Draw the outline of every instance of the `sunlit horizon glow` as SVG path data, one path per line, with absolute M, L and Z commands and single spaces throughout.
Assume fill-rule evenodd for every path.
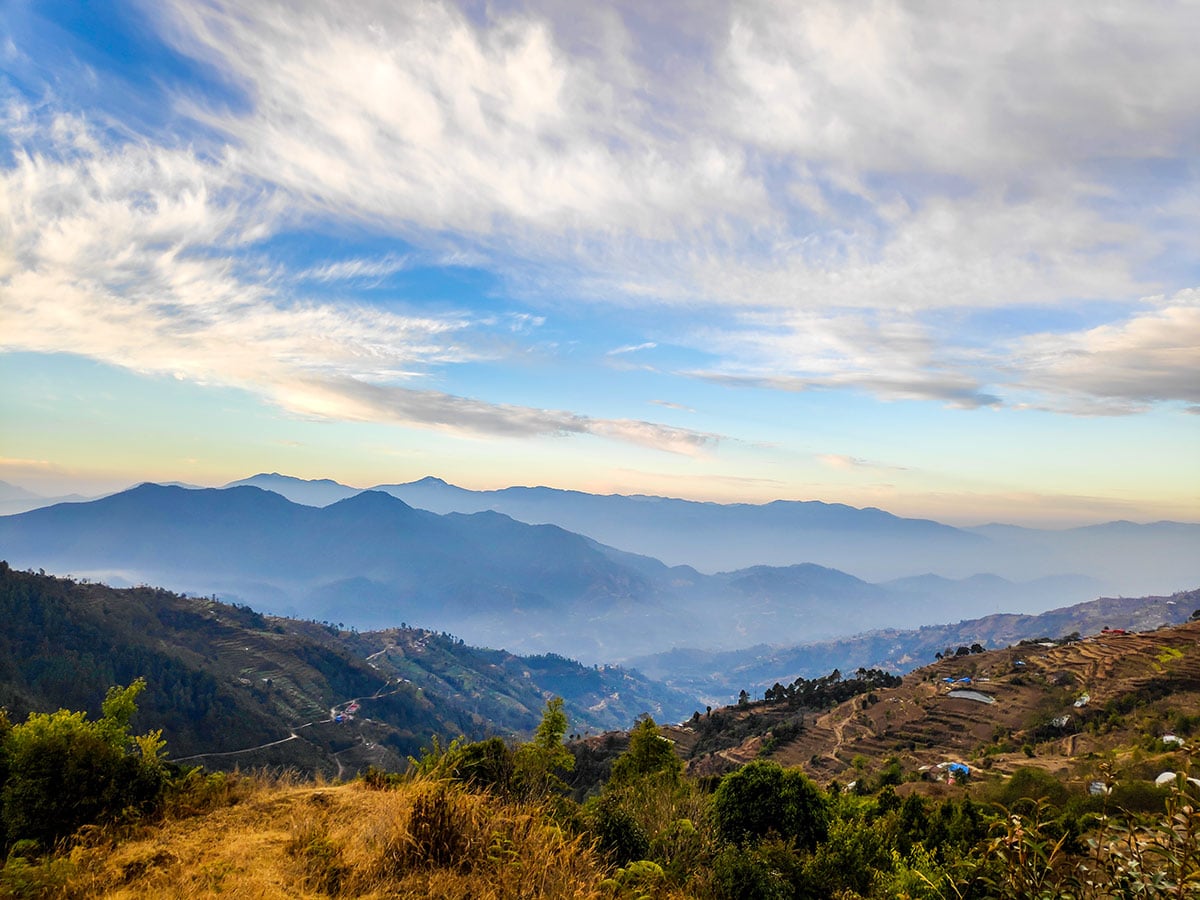
M 519 484 L 725 502 L 820 499 L 965 525 L 996 521 L 1057 527 L 1120 519 L 1200 521 L 1200 119 L 1196 5 L 1046 7 L 846 2 L 570 7 L 533 1 L 509 5 L 126 0 L 101 13 L 83 3 L 12 0 L 0 25 L 0 479 L 48 496 L 108 493 L 148 479 L 211 486 L 269 471 L 365 487 L 435 476 L 477 491 Z

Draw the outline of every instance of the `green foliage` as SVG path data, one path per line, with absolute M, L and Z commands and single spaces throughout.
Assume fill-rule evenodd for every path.
M 622 900 L 639 900 L 653 896 L 665 884 L 666 876 L 661 866 L 650 860 L 639 859 L 617 870 L 613 877 L 602 882 L 600 887 L 608 896 Z
M 859 819 L 838 819 L 834 820 L 829 829 L 827 839 L 819 844 L 805 866 L 805 884 L 810 894 L 820 897 L 834 897 L 850 891 L 863 896 L 869 893 L 879 873 L 889 872 L 893 866 L 889 838 L 881 822 L 870 823 Z
M 629 749 L 615 761 L 612 767 L 609 785 L 613 787 L 625 786 L 647 776 L 660 774 L 671 780 L 677 780 L 682 776 L 683 764 L 675 753 L 671 742 L 659 734 L 658 727 L 652 718 L 646 716 L 638 721 L 630 735 Z
M 508 793 L 511 789 L 515 771 L 515 753 L 504 740 L 497 736 L 483 741 L 462 745 L 451 767 L 451 774 L 455 779 L 478 788 L 494 790 L 501 793 Z
M 0 871 L 0 896 L 17 900 L 41 900 L 48 897 L 67 896 L 66 889 L 68 882 L 75 873 L 75 868 L 68 859 L 51 855 L 39 857 L 36 853 L 23 851 L 14 847 Z
M 761 853 L 753 849 L 739 846 L 728 846 L 715 858 L 713 865 L 713 887 L 716 900 L 786 900 L 794 896 L 793 888 L 786 877 Z
M 6 843 L 29 838 L 48 848 L 85 824 L 102 823 L 150 809 L 159 799 L 166 781 L 156 753 L 149 758 L 129 753 L 134 747 L 157 748 L 158 739 L 153 733 L 135 740 L 129 734 L 129 723 L 136 709 L 136 698 L 146 685 L 141 679 L 126 687 L 111 688 L 102 706 L 103 718 L 89 722 L 86 713 L 61 710 L 51 714 L 31 713 L 26 722 L 9 728 L 2 741 L 6 775 L 0 795 L 0 817 L 3 821 Z
M 255 789 L 255 780 L 235 773 L 217 772 L 207 772 L 200 766 L 183 769 L 175 768 L 167 783 L 163 798 L 163 810 L 165 814 L 180 818 L 202 814 L 208 811 L 232 805 Z
M 614 864 L 621 866 L 647 857 L 650 850 L 650 840 L 645 829 L 629 809 L 623 807 L 619 795 L 609 794 L 600 798 L 595 805 L 591 815 L 592 829 L 596 837 L 598 849 L 605 853 Z
M 938 862 L 934 854 L 918 843 L 904 856 L 893 849 L 890 871 L 881 872 L 877 881 L 877 896 L 892 898 L 907 898 L 911 900 L 945 900 L 958 895 L 955 879 L 945 866 Z
M 518 747 L 514 759 L 514 781 L 523 792 L 531 796 L 543 796 L 550 793 L 566 791 L 567 786 L 558 773 L 572 770 L 575 758 L 562 742 L 568 726 L 568 721 L 563 709 L 563 698 L 557 697 L 546 702 L 542 720 L 531 741 Z
M 1044 800 L 1056 807 L 1062 806 L 1068 798 L 1068 789 L 1052 775 L 1042 769 L 1031 766 L 1025 766 L 1017 769 L 1011 777 L 995 787 L 990 798 L 994 802 L 1004 807 L 1013 807 L 1023 800 L 1028 801 Z
M 1117 783 L 1112 786 L 1111 793 L 1107 798 L 1108 807 L 1135 813 L 1161 813 L 1171 793 L 1169 788 L 1161 788 L 1148 781 L 1134 779 Z
M 794 840 L 799 847 L 809 849 L 827 837 L 828 817 L 826 801 L 814 784 L 798 770 L 786 770 L 775 763 L 756 761 L 725 777 L 713 795 L 713 811 L 718 832 L 723 839 L 735 843 L 745 843 L 773 832 L 786 839 Z

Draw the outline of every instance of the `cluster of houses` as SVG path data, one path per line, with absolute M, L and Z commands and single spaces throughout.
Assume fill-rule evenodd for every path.
M 967 764 L 956 761 L 948 761 L 933 765 L 922 766 L 918 770 L 923 780 L 943 782 L 953 784 L 965 782 L 970 776 L 971 770 Z

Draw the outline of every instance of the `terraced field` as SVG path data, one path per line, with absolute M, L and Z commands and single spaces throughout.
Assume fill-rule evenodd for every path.
M 852 780 L 858 772 L 894 757 L 906 773 L 956 759 L 995 772 L 1010 772 L 1018 766 L 1034 764 L 1068 777 L 1080 775 L 1094 761 L 1118 747 L 1148 746 L 1168 730 L 1176 712 L 1200 713 L 1200 621 L 1146 633 L 1100 634 L 1062 645 L 1032 644 L 945 659 L 907 675 L 902 686 L 855 697 L 824 713 L 804 716 L 804 730 L 788 742 L 775 742 L 769 757 L 787 765 L 798 765 L 822 782 Z M 735 747 L 692 759 L 688 765 L 696 773 L 717 773 L 760 756 L 765 742 L 760 734 Z M 688 727 L 671 729 L 684 752 L 690 746 Z M 948 696 L 952 690 L 970 690 L 995 701 Z M 748 717 L 772 707 L 754 702 L 738 712 Z

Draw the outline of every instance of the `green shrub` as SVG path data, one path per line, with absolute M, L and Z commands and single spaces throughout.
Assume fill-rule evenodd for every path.
M 137 741 L 128 734 L 129 721 L 136 709 L 135 700 L 146 684 L 139 679 L 127 688 L 112 687 L 103 703 L 103 718 L 89 723 L 86 713 L 61 710 L 51 714 L 31 713 L 26 722 L 12 727 L 5 737 L 3 746 L 7 775 L 0 797 L 6 844 L 22 839 L 34 840 L 46 849 L 86 824 L 101 824 L 150 810 L 160 798 L 166 778 L 159 760 L 130 754 L 136 746 L 161 747 L 156 735 L 145 736 Z
M 1108 807 L 1135 813 L 1162 813 L 1171 789 L 1159 787 L 1148 781 L 1131 780 L 1120 781 L 1113 785 L 1111 792 L 1108 798 Z
M 642 898 L 654 895 L 667 879 L 661 866 L 651 860 L 637 860 L 622 868 L 619 868 L 613 877 L 601 883 L 601 887 L 615 897 L 624 898 Z
M 1061 807 L 1069 797 L 1068 789 L 1052 775 L 1040 768 L 1029 766 L 1017 768 L 1012 776 L 994 789 L 990 799 L 1002 806 L 1008 808 L 1025 801 L 1045 800 L 1055 807 Z
M 515 768 L 514 751 L 498 736 L 483 741 L 467 744 L 458 749 L 457 755 L 450 767 L 453 778 L 479 788 L 489 789 L 505 793 L 511 789 Z
M 713 809 L 718 832 L 724 840 L 740 844 L 773 833 L 795 842 L 801 848 L 810 849 L 826 838 L 828 831 L 828 812 L 825 800 L 818 788 L 798 770 L 786 770 L 773 762 L 755 761 L 724 778 L 714 794 Z
M 788 900 L 796 894 L 792 886 L 780 871 L 771 865 L 770 861 L 748 848 L 732 846 L 722 851 L 716 858 L 713 865 L 713 888 L 717 900 Z
M 597 846 L 614 864 L 621 866 L 647 857 L 650 850 L 650 841 L 646 831 L 633 815 L 621 805 L 620 800 L 616 795 L 609 794 L 603 797 L 596 803 L 592 817 L 592 829 L 597 839 Z
M 850 896 L 869 894 L 876 878 L 892 869 L 893 862 L 890 850 L 890 839 L 882 820 L 870 824 L 860 819 L 838 819 L 830 826 L 828 839 L 819 844 L 805 866 L 804 886 L 808 894 L 815 897 L 839 897 L 850 891 Z

